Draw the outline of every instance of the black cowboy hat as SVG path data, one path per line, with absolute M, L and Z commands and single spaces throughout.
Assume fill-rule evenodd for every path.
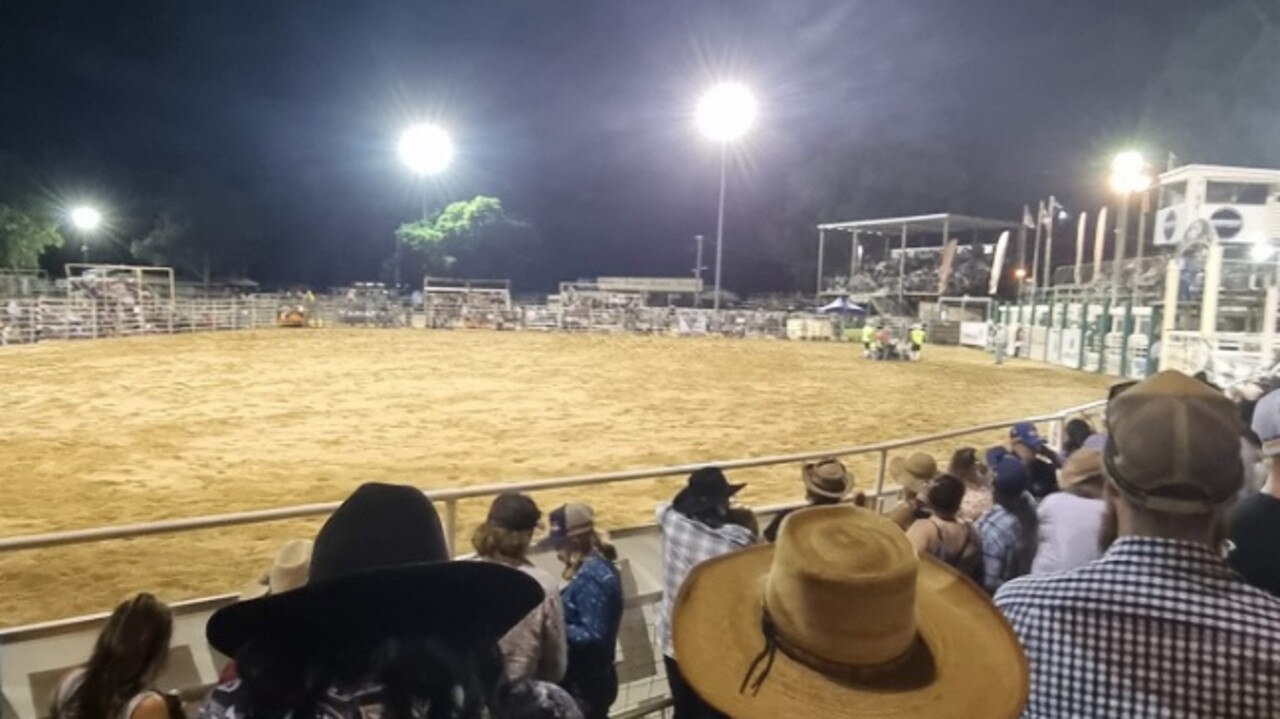
M 721 470 L 716 467 L 705 467 L 697 470 L 689 476 L 686 486 L 673 499 L 672 506 L 679 512 L 686 515 L 693 515 L 728 502 L 730 498 L 747 485 L 745 484 L 730 484 Z
M 206 627 L 207 641 L 217 650 L 231 657 L 250 639 L 266 638 L 301 646 L 321 636 L 375 632 L 426 632 L 470 645 L 495 642 L 545 598 L 537 581 L 520 571 L 499 564 L 451 560 L 436 510 L 420 490 L 409 486 L 368 483 L 358 488 L 331 516 L 316 536 L 308 583 L 301 588 L 223 607 L 212 615 Z

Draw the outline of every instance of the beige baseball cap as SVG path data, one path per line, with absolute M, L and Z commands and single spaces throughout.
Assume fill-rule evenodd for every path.
M 1240 451 L 1243 426 L 1237 407 L 1218 391 L 1193 378 L 1176 371 L 1164 371 L 1138 383 L 1114 398 L 1107 407 L 1108 440 L 1104 451 L 1104 474 L 1134 503 L 1156 511 L 1189 514 L 1211 511 L 1231 500 L 1241 488 L 1244 480 Z

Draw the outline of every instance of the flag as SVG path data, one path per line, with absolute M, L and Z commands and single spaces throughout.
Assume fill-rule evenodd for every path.
M 1006 230 L 1000 236 L 997 243 L 993 260 L 990 282 L 989 294 L 995 295 L 997 291 L 1006 253 L 1010 233 Z
M 1107 223 L 1107 209 L 1104 205 L 1099 212 L 1096 227 L 1092 277 L 1091 282 L 1096 284 L 1102 272 L 1102 265 L 1104 253 L 1104 247 Z
M 940 269 L 939 278 L 938 294 L 941 295 L 945 294 L 947 283 L 951 273 L 954 259 L 958 246 L 958 240 L 953 239 L 946 243 L 943 253 Z
M 1024 205 L 1023 211 L 1024 210 L 1022 223 L 1025 228 L 1034 229 L 1036 225 L 1028 206 Z
M 1086 236 L 1087 212 L 1081 212 L 1078 220 L 1074 275 L 1074 284 L 1079 285 L 1082 281 L 1082 258 Z
M 1041 200 L 1038 207 L 1037 216 L 1037 222 L 1041 225 L 1047 225 L 1048 213 L 1044 201 Z

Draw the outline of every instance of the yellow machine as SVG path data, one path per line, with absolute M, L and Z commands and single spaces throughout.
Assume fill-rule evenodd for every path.
M 307 327 L 307 321 L 306 310 L 303 305 L 281 307 L 278 313 L 277 322 L 278 327 L 291 328 Z

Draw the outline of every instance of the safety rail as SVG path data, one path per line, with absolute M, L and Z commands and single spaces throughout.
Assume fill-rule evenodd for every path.
M 460 500 L 494 496 L 503 492 L 529 492 L 627 482 L 683 475 L 705 466 L 716 466 L 725 470 L 744 469 L 797 463 L 828 457 L 848 457 L 875 453 L 879 456 L 874 497 L 884 498 L 889 453 L 900 449 L 978 433 L 1008 428 L 1019 422 L 1049 423 L 1051 440 L 1060 437 L 1063 425 L 1069 417 L 1097 410 L 1105 406 L 1105 401 L 1095 401 L 1039 416 L 994 422 L 905 439 L 842 448 L 749 458 L 702 462 L 669 466 L 454 488 L 423 490 L 430 500 L 444 503 L 444 528 L 451 547 L 456 546 L 458 504 Z M 325 502 L 284 507 L 175 519 L 0 538 L 0 553 L 192 531 L 205 529 L 326 515 L 335 510 L 341 502 Z

